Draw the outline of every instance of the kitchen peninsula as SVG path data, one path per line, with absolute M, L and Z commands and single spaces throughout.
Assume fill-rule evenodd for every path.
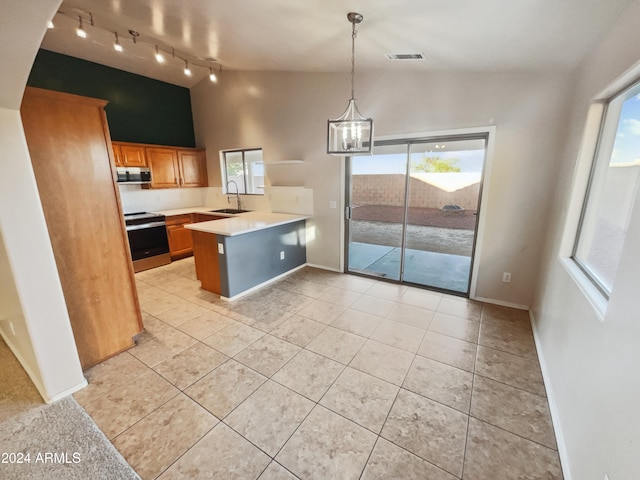
M 194 253 L 197 277 L 203 289 L 219 294 L 223 299 L 232 299 L 258 286 L 306 264 L 306 243 L 305 220 L 310 217 L 302 215 L 254 211 L 239 214 L 232 217 L 190 224 L 184 227 L 192 231 Z

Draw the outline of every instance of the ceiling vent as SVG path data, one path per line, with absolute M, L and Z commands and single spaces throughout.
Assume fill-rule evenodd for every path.
M 393 61 L 402 60 L 425 60 L 425 56 L 421 53 L 397 53 L 395 54 L 385 54 L 385 57 L 389 60 Z

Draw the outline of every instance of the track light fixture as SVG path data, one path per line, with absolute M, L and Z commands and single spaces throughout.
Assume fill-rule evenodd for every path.
M 164 63 L 165 59 L 163 54 L 161 53 L 160 52 L 157 45 L 155 45 L 155 58 L 158 63 Z
M 76 35 L 81 38 L 87 38 L 87 33 L 83 26 L 83 23 L 82 16 L 79 16 L 79 25 L 76 30 Z
M 114 32 L 115 38 L 114 44 L 113 46 L 115 51 L 119 52 L 123 52 L 123 48 L 119 41 L 118 33 L 116 32 Z
M 116 52 L 124 52 L 124 48 L 121 42 L 121 38 L 130 39 L 135 46 L 138 43 L 153 46 L 155 51 L 154 56 L 155 60 L 161 64 L 166 62 L 166 54 L 170 54 L 172 58 L 178 59 L 184 61 L 184 74 L 190 78 L 193 74 L 191 65 L 209 69 L 209 78 L 212 83 L 217 83 L 218 77 L 214 69 L 217 64 L 221 72 L 222 67 L 215 58 L 211 57 L 204 58 L 200 57 L 195 57 L 176 50 L 171 46 L 162 43 L 155 39 L 148 37 L 141 37 L 140 33 L 131 29 L 127 30 L 123 29 L 119 32 L 127 32 L 130 37 L 125 33 L 123 38 L 118 31 L 111 30 L 114 36 L 113 47 Z M 63 15 L 72 19 L 77 19 L 76 35 L 82 38 L 87 38 L 88 34 L 85 27 L 88 25 L 108 32 L 110 31 L 95 25 L 92 13 L 78 8 L 69 8 L 69 10 L 59 10 L 56 14 Z M 54 28 L 53 19 L 48 22 L 48 29 Z M 159 44 L 165 46 L 159 48 Z

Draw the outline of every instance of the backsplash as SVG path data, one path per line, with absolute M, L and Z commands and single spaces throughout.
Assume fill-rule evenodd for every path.
M 200 206 L 205 205 L 205 199 L 210 188 L 183 188 L 161 189 L 143 189 L 138 185 L 119 185 L 120 194 L 124 213 L 144 212 Z

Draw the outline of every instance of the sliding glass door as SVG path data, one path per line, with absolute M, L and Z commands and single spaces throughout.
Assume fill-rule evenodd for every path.
M 373 156 L 347 158 L 347 271 L 366 275 L 370 275 L 468 296 L 473 259 L 486 146 L 486 135 L 431 138 L 376 143 Z

